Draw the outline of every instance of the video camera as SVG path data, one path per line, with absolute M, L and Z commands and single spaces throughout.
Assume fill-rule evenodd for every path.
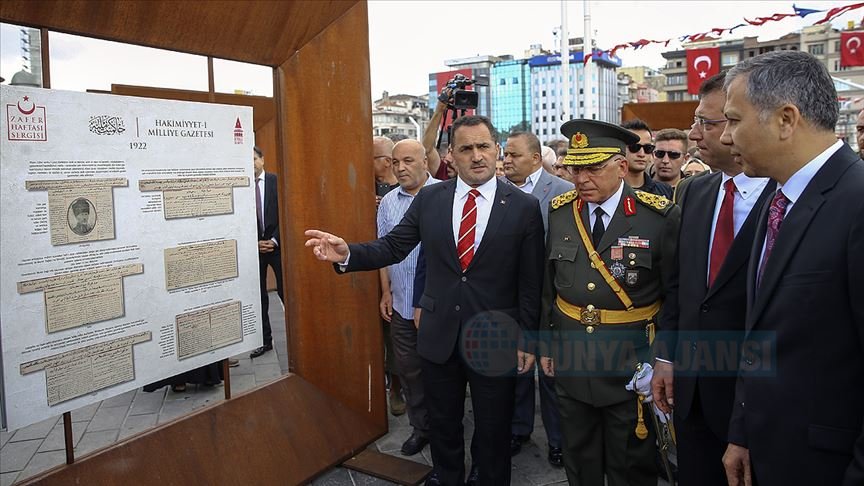
M 452 94 L 448 97 L 443 90 L 439 98 L 442 102 L 448 103 L 452 108 L 461 110 L 476 109 L 479 101 L 479 93 L 475 91 L 471 91 L 464 89 L 478 82 L 477 80 L 469 78 L 462 74 L 456 74 L 452 79 L 448 80 L 445 89 L 450 89 Z

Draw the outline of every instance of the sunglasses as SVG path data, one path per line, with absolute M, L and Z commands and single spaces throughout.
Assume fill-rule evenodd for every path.
M 659 150 L 655 150 L 654 154 L 656 158 L 661 159 L 668 155 L 670 160 L 676 160 L 683 155 L 681 152 L 673 151 Z
M 634 154 L 639 152 L 641 148 L 645 154 L 651 154 L 655 149 L 655 145 L 649 143 L 643 144 L 635 143 L 637 144 L 632 144 L 627 146 L 628 151 Z

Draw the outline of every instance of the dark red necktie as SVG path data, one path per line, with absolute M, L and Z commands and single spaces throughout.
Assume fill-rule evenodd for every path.
M 772 201 L 769 209 L 768 226 L 766 235 L 765 248 L 759 269 L 757 280 L 757 288 L 761 283 L 762 278 L 767 263 L 776 241 L 785 213 L 787 207 L 790 201 L 781 191 L 778 191 Z
M 710 257 L 709 279 L 708 283 L 709 289 L 713 284 L 732 245 L 734 238 L 734 223 L 733 219 L 734 209 L 734 201 L 735 187 L 733 179 L 729 178 L 724 185 L 725 194 L 721 204 L 716 223 L 715 228 Z
M 260 180 L 256 178 L 255 182 L 256 196 L 256 210 L 258 222 L 259 232 L 263 235 L 264 230 L 263 217 L 263 207 L 261 199 Z
M 472 189 L 469 193 L 463 207 L 462 216 L 459 231 L 457 246 L 457 253 L 459 256 L 460 265 L 463 272 L 467 269 L 473 257 L 475 248 L 474 247 L 476 231 L 477 210 L 476 203 L 476 198 L 481 194 L 476 189 Z

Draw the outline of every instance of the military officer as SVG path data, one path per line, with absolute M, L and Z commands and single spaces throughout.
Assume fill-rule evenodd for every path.
M 563 162 L 572 175 L 577 189 L 552 199 L 550 211 L 541 328 L 546 330 L 548 352 L 541 352 L 543 372 L 555 376 L 563 430 L 564 464 L 570 485 L 591 486 L 604 484 L 604 473 L 609 485 L 657 485 L 655 435 L 649 426 L 651 410 L 634 393 L 624 389 L 638 364 L 648 360 L 654 324 L 663 312 L 663 297 L 675 261 L 680 210 L 665 197 L 634 190 L 623 181 L 628 168 L 624 148 L 639 141 L 636 134 L 614 125 L 594 120 L 569 120 L 560 129 L 571 145 Z

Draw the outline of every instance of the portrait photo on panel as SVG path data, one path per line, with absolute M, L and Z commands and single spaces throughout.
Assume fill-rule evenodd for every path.
M 89 234 L 96 225 L 97 217 L 95 207 L 91 201 L 85 198 L 76 198 L 69 206 L 67 213 L 68 224 L 71 230 L 76 234 L 82 236 Z

